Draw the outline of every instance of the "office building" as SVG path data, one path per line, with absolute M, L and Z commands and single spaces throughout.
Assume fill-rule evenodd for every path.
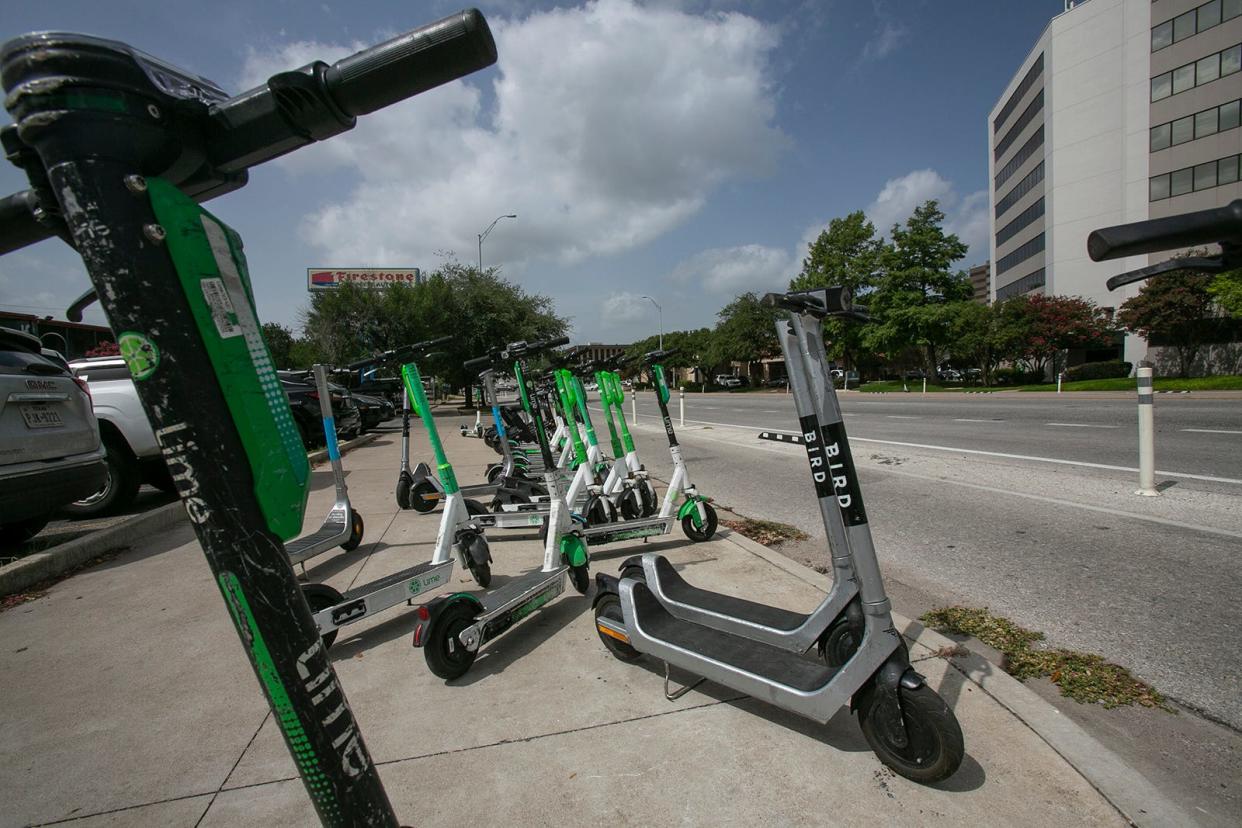
M 1239 127 L 1239 102 L 1242 97 L 1242 0 L 1091 0 L 1074 4 L 1050 21 L 1005 88 L 988 118 L 991 227 L 991 296 L 995 300 L 1036 292 L 1085 297 L 1113 309 L 1140 290 L 1137 284 L 1109 293 L 1104 285 L 1109 276 L 1167 258 L 1157 254 L 1095 264 L 1087 257 L 1086 238 L 1094 228 L 1224 205 L 1242 195 L 1239 173 L 1242 131 Z M 1139 337 L 1127 336 L 1124 358 L 1136 363 L 1146 355 L 1146 343 Z

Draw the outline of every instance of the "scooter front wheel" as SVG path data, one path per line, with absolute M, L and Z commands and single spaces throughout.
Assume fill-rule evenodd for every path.
M 642 503 L 642 516 L 647 517 L 655 515 L 659 508 L 658 496 L 654 485 L 649 479 L 643 478 L 640 483 Z
M 428 639 L 424 646 L 425 661 L 432 673 L 441 679 L 448 680 L 459 678 L 467 672 L 475 659 L 476 654 L 465 647 L 458 638 L 459 634 L 474 623 L 475 610 L 473 605 L 461 600 L 455 600 L 442 610 L 429 632 Z
M 631 662 L 640 658 L 642 654 L 627 643 L 604 632 L 597 622 L 596 629 L 601 641 L 609 652 L 620 661 Z M 600 598 L 595 607 L 594 615 L 596 619 L 605 618 L 620 625 L 624 625 L 624 619 L 618 595 L 608 594 Z
M 873 685 L 866 689 L 858 707 L 860 727 L 866 740 L 881 761 L 899 774 L 921 784 L 935 783 L 951 776 L 959 767 L 964 755 L 963 734 L 953 712 L 936 692 L 925 684 L 913 690 L 898 687 L 906 738 L 902 746 L 891 731 L 895 723 L 886 722 L 879 710 L 883 696 Z
M 688 538 L 694 542 L 703 542 L 709 540 L 715 534 L 718 524 L 718 517 L 713 507 L 708 502 L 702 502 L 705 518 L 700 525 L 696 525 L 695 520 L 697 516 L 695 513 L 687 514 L 682 520 L 683 531 Z
M 644 516 L 644 504 L 642 496 L 637 487 L 629 487 L 620 495 L 618 506 L 621 517 L 627 520 L 633 520 Z
M 586 595 L 590 587 L 589 564 L 584 564 L 580 566 L 570 566 L 568 571 L 570 580 L 574 588 L 579 594 Z
M 341 546 L 344 551 L 351 552 L 358 548 L 363 539 L 365 528 L 364 520 L 359 512 L 351 509 L 351 531 L 349 536 Z
M 412 478 L 409 474 L 402 472 L 399 476 L 395 491 L 395 497 L 398 507 L 402 509 L 407 509 L 412 508 L 411 497 L 411 491 L 413 483 Z

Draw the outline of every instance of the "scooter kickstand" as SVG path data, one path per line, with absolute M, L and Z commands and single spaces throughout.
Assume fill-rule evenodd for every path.
M 670 692 L 669 688 L 670 684 L 670 667 L 667 661 L 663 662 L 665 675 L 664 684 L 664 693 L 668 701 L 676 701 L 689 692 L 693 690 L 706 681 L 706 678 L 700 678 L 692 684 L 680 688 L 675 691 Z

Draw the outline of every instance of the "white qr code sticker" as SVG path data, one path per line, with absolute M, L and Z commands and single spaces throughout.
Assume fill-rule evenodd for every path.
M 204 298 L 210 308 L 214 323 L 221 338 L 229 338 L 242 335 L 243 331 L 238 322 L 238 318 L 232 302 L 222 279 L 210 278 L 201 281 Z

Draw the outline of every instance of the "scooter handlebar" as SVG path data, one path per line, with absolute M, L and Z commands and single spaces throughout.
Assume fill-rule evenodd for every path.
M 338 61 L 328 68 L 324 75 L 325 83 L 334 100 L 343 111 L 353 116 L 364 115 L 453 80 L 495 63 L 497 59 L 496 46 L 486 20 L 478 10 L 471 8 L 418 28 Z
M 654 364 L 678 353 L 680 349 L 676 348 L 651 351 L 644 354 L 643 359 L 647 364 Z
M 1100 261 L 1225 241 L 1242 239 L 1242 199 L 1236 199 L 1226 206 L 1161 218 L 1119 225 L 1095 230 L 1088 237 L 1088 253 L 1093 261 Z
M 417 354 L 422 354 L 437 346 L 451 342 L 455 338 L 451 336 L 445 336 L 412 344 L 398 348 L 388 350 L 374 356 L 350 363 L 345 366 L 346 370 L 359 370 L 366 367 L 390 361 L 396 361 Z

